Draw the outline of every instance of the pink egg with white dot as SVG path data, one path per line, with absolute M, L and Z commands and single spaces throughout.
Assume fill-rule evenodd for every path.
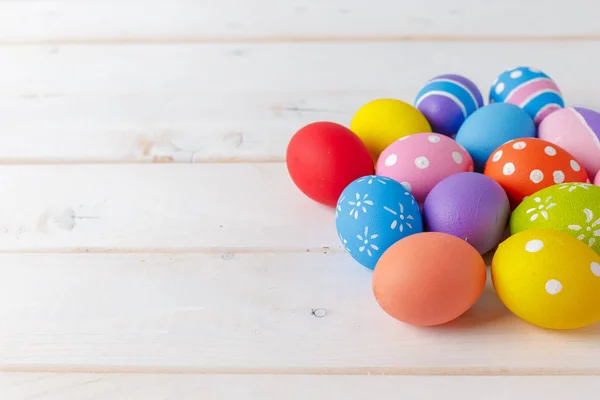
M 462 172 L 473 172 L 474 164 L 471 156 L 463 147 L 454 140 L 444 135 L 435 133 L 419 133 L 406 136 L 392 143 L 381 153 L 376 166 L 376 174 L 393 179 L 401 183 L 414 196 L 418 203 L 422 204 L 429 193 L 435 185 L 448 176 Z

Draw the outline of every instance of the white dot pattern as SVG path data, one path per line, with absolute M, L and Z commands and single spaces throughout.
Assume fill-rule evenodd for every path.
M 551 295 L 555 295 L 562 291 L 562 283 L 555 279 L 551 279 L 546 282 L 545 287 L 546 292 Z
M 544 150 L 545 154 L 546 154 L 550 156 L 555 156 L 557 153 L 556 149 L 551 146 L 546 146 Z
M 514 79 L 520 78 L 522 75 L 522 71 L 518 70 L 514 71 L 510 74 L 510 76 L 513 80 Z
M 581 170 L 581 168 L 579 164 L 574 160 L 571 160 L 570 163 L 571 168 L 575 171 L 577 172 Z
M 429 160 L 424 156 L 420 156 L 415 159 L 415 165 L 420 169 L 426 169 L 430 164 Z
M 516 170 L 515 165 L 511 162 L 509 162 L 505 164 L 503 168 L 503 174 L 507 176 L 512 175 Z
M 530 179 L 532 182 L 537 184 L 543 181 L 544 177 L 542 170 L 536 169 L 530 173 Z
M 385 161 L 385 165 L 389 167 L 395 165 L 397 161 L 397 155 L 394 153 L 393 153 L 386 157 Z
M 565 179 L 565 175 L 563 171 L 558 170 L 553 172 L 553 179 L 555 183 L 563 183 Z
M 503 154 L 503 150 L 498 150 L 498 151 L 494 153 L 492 160 L 494 162 L 496 162 L 500 160 Z
M 503 82 L 501 82 L 496 86 L 495 90 L 496 94 L 501 94 L 504 90 L 505 86 Z
M 428 141 L 432 143 L 437 143 L 441 140 L 439 136 L 435 135 L 431 135 L 428 137 Z
M 528 252 L 534 253 L 540 251 L 544 246 L 543 242 L 537 238 L 526 243 L 525 250 Z
M 517 142 L 516 142 L 512 145 L 513 149 L 520 150 L 525 149 L 526 147 L 526 143 L 521 141 Z
M 600 277 L 600 264 L 597 262 L 592 262 L 590 266 L 592 273 L 596 276 Z
M 452 153 L 452 157 L 454 161 L 458 164 L 461 164 L 463 161 L 463 159 L 462 155 L 458 152 L 455 151 Z
M 405 181 L 401 182 L 401 183 L 407 191 L 411 192 L 412 188 L 411 184 L 408 182 Z

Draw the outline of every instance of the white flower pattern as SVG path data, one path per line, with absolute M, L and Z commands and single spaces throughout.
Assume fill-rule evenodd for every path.
M 359 193 L 355 193 L 355 201 L 348 201 L 348 205 L 352 206 L 349 215 L 353 215 L 355 219 L 358 219 L 359 213 L 361 211 L 366 214 L 367 212 L 367 206 L 373 206 L 374 204 L 372 200 L 368 200 L 369 195 L 365 194 L 361 196 Z
M 387 184 L 386 180 L 388 180 L 388 178 L 384 178 L 380 176 L 372 175 L 360 179 L 356 182 L 362 182 L 368 179 L 367 184 L 371 185 L 374 181 L 378 182 L 385 185 Z
M 364 235 L 359 235 L 355 236 L 363 243 L 358 249 L 361 253 L 366 250 L 369 257 L 372 257 L 372 250 L 378 251 L 379 247 L 369 241 L 376 239 L 380 235 L 376 234 L 373 234 L 369 236 L 368 227 L 365 226 Z
M 568 226 L 568 229 L 576 232 L 580 232 L 576 239 L 583 241 L 587 240 L 587 246 L 592 247 L 596 241 L 596 237 L 600 237 L 600 229 L 593 230 L 600 225 L 600 218 L 599 218 L 592 222 L 594 215 L 592 210 L 586 208 L 583 211 L 586 217 L 586 226 L 582 226 L 574 224 Z M 589 239 L 587 235 L 591 235 Z
M 340 240 L 342 243 L 344 248 L 347 252 L 351 253 L 351 251 L 348 246 L 348 241 L 343 237 L 341 233 L 339 235 Z
M 343 202 L 345 199 L 346 198 L 345 195 L 342 195 L 339 200 L 336 208 L 336 212 L 335 213 L 337 219 L 339 215 L 339 214 L 342 210 L 342 206 Z
M 531 214 L 530 221 L 536 221 L 541 215 L 547 221 L 549 217 L 547 210 L 548 210 L 556 206 L 556 203 L 553 202 L 549 203 L 553 196 L 548 196 L 543 203 L 540 197 L 534 197 L 534 201 L 539 204 L 537 207 L 533 207 L 527 210 L 525 214 Z
M 389 208 L 384 206 L 384 209 L 392 214 L 397 217 L 392 222 L 390 227 L 393 231 L 397 226 L 400 232 L 404 232 L 404 225 L 411 229 L 414 228 L 409 221 L 414 221 L 414 217 L 412 215 L 404 216 L 404 206 L 399 202 L 399 211 L 397 212 Z
M 589 190 L 589 187 L 593 185 L 585 183 L 581 183 L 577 182 L 579 183 L 568 183 L 560 185 L 558 189 L 560 190 L 567 189 L 568 187 L 568 192 L 572 192 L 578 188 L 583 188 L 581 189 Z

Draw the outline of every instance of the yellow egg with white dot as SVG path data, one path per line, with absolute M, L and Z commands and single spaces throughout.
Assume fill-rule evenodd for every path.
M 425 116 L 416 108 L 410 104 L 396 99 L 376 99 L 364 105 L 357 111 L 353 117 L 350 125 L 350 129 L 361 138 L 366 145 L 375 161 L 377 160 L 379 156 L 390 144 L 403 137 L 417 133 L 431 132 L 431 127 Z
M 520 232 L 510 237 L 499 245 L 492 261 L 491 273 L 493 285 L 498 296 L 508 309 L 517 316 L 532 324 L 543 328 L 562 330 L 581 328 L 600 321 L 600 256 L 584 243 L 565 233 L 545 228 L 535 228 Z

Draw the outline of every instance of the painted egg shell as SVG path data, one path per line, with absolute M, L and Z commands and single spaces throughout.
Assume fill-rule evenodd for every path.
M 538 137 L 560 146 L 572 154 L 582 165 L 586 170 L 589 177 L 594 177 L 600 169 L 600 113 L 587 109 L 579 107 L 569 107 L 554 112 L 542 121 L 538 128 Z
M 354 132 L 361 138 L 368 148 L 375 162 L 383 150 L 393 142 L 402 137 L 415 133 L 431 131 L 431 126 L 423 114 L 413 106 L 405 102 L 394 99 L 379 99 L 370 102 L 362 106 L 356 113 L 351 120 L 350 129 Z
M 403 184 L 413 195 L 419 204 L 423 203 L 430 190 L 440 181 L 446 177 L 455 173 L 473 171 L 473 161 L 468 152 L 452 139 L 444 135 L 432 133 L 420 133 L 405 137 L 393 143 L 382 152 L 376 166 L 376 174 L 391 178 Z
M 400 321 L 417 326 L 434 326 L 450 322 L 466 312 L 476 303 L 484 288 L 486 281 L 486 265 L 481 255 L 471 246 L 463 240 L 451 235 L 435 232 L 425 232 L 406 237 L 393 245 L 383 254 L 373 272 L 372 287 L 374 295 L 379 305 L 387 314 Z
M 399 240 L 409 235 L 423 231 L 422 217 L 417 203 L 412 195 L 399 183 L 386 177 L 371 175 L 357 179 L 345 188 L 338 201 L 336 211 L 336 226 L 339 237 L 346 251 L 359 263 L 368 268 L 373 269 L 380 257 L 387 248 Z
M 594 178 L 594 183 L 596 186 L 600 186 L 600 170 L 596 175 L 595 180 Z
M 537 192 L 526 199 L 515 209 L 510 218 L 510 229 L 512 235 L 525 230 L 533 228 L 548 228 L 564 232 L 580 240 L 600 254 L 600 187 L 584 183 L 565 183 L 548 187 Z
M 299 189 L 308 197 L 320 203 L 334 207 L 341 193 L 348 184 L 359 177 L 372 174 L 374 170 L 374 164 L 366 147 L 359 137 L 347 128 L 339 124 L 328 122 L 317 122 L 308 125 L 296 132 L 288 144 L 286 158 L 287 169 L 292 180 Z
M 486 162 L 494 150 L 504 143 L 510 140 L 519 138 L 532 137 L 536 137 L 536 127 L 532 120 L 525 111 L 514 105 L 505 103 L 488 104 L 474 112 L 463 124 L 459 130 L 456 137 L 456 141 L 464 147 L 471 155 L 475 165 L 476 171 L 482 171 Z
M 484 173 L 500 183 L 507 193 L 513 209 L 526 197 L 542 189 L 558 183 L 575 182 L 586 182 L 588 178 L 586 172 L 570 153 L 558 146 L 537 138 L 523 138 L 525 139 L 512 140 L 499 147 L 490 158 L 485 168 Z
M 479 108 L 484 105 L 482 96 L 478 88 L 472 81 L 465 77 L 454 74 L 447 74 L 438 76 L 430 80 L 421 90 L 416 96 L 415 107 L 422 112 L 429 122 L 433 131 L 439 133 L 449 136 L 455 135 L 466 118 Z
M 547 329 L 576 329 L 600 321 L 600 257 L 585 244 L 562 232 L 543 228 L 537 228 L 520 232 L 510 237 L 499 245 L 493 258 L 491 270 L 492 280 L 496 293 L 508 309 L 517 316 L 530 323 Z
M 449 176 L 437 184 L 426 198 L 423 209 L 423 214 L 425 230 L 450 234 L 467 241 L 482 254 L 486 253 L 494 248 L 501 240 L 505 232 L 509 219 L 510 209 L 508 197 L 500 185 L 492 179 L 482 174 L 471 172 L 465 172 Z
M 555 82 L 548 75 L 537 69 L 524 66 L 507 70 L 498 76 L 490 90 L 489 103 L 493 102 L 498 103 L 502 102 L 516 105 L 525 110 L 537 125 L 547 116 L 564 106 L 561 92 Z

